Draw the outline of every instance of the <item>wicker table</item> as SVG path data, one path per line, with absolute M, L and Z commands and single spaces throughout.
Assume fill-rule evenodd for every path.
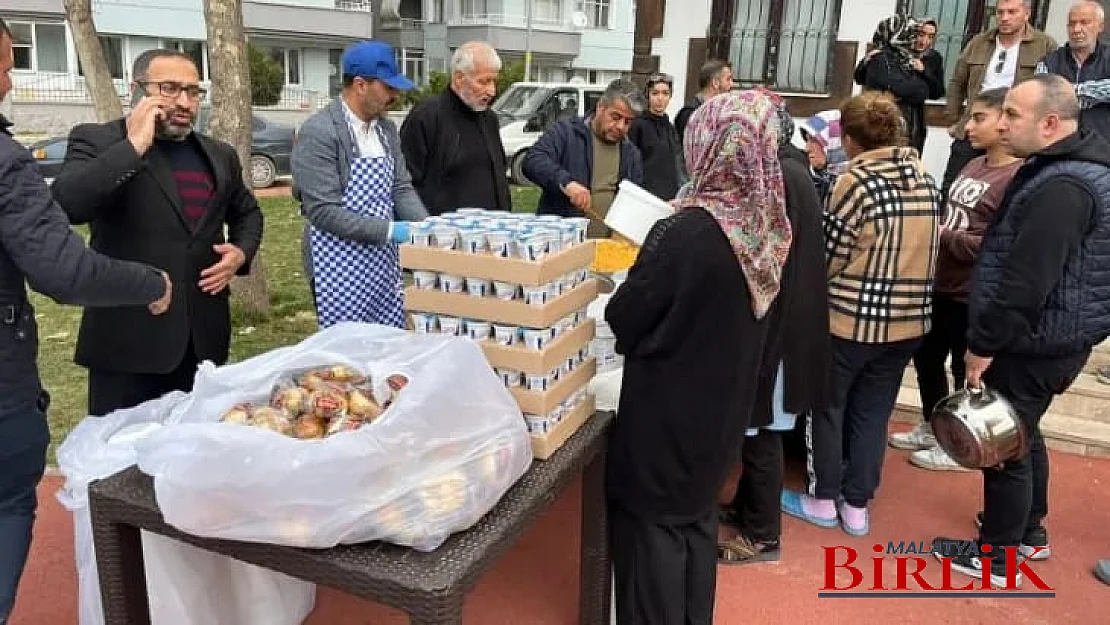
M 185 534 L 165 524 L 154 497 L 152 479 L 133 467 L 90 485 L 90 505 L 99 578 L 106 625 L 150 625 L 150 620 L 140 530 L 145 530 L 224 555 L 401 609 L 410 615 L 411 623 L 423 625 L 461 624 L 464 599 L 479 578 L 561 494 L 577 475 L 583 474 L 581 520 L 580 623 L 594 625 L 610 623 L 610 556 L 607 537 L 608 523 L 604 498 L 605 438 L 614 414 L 598 411 L 551 459 L 536 462 L 481 521 L 469 530 L 452 536 L 435 552 L 425 553 L 380 542 L 318 550 L 202 538 Z

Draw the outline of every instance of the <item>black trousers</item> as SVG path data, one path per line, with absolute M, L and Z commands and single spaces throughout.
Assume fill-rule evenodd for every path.
M 147 374 L 125 373 L 90 369 L 88 383 L 88 411 L 90 416 L 103 416 L 120 409 L 129 408 L 176 390 L 191 392 L 199 362 L 191 341 L 181 362 L 172 372 L 165 374 Z
M 924 419 L 928 421 L 936 405 L 950 393 L 945 362 L 951 357 L 951 370 L 955 388 L 959 389 L 964 386 L 966 369 L 964 359 L 967 348 L 966 338 L 968 323 L 968 305 L 943 294 L 934 294 L 931 330 L 924 338 L 920 347 L 913 356 Z
M 859 343 L 832 337 L 831 392 L 827 410 L 807 417 L 807 489 L 810 495 L 823 499 L 835 499 L 842 494 L 849 505 L 863 508 L 872 498 L 879 485 L 886 444 L 888 422 L 895 404 L 905 367 L 921 343 L 919 339 L 880 344 Z
M 1023 457 L 994 468 L 983 469 L 984 485 L 984 517 L 979 540 L 992 546 L 997 554 L 999 547 L 1019 545 L 1026 531 L 1040 526 L 1048 511 L 1047 497 L 1049 473 L 1048 457 L 1044 439 L 1039 429 L 1039 423 L 1055 395 L 1064 393 L 1080 373 L 1090 353 L 1089 349 L 1081 354 L 1062 358 L 1042 359 L 1001 354 L 995 357 L 984 375 L 984 384 L 1010 401 L 1030 437 L 1030 449 Z
M 946 167 L 942 184 L 941 192 L 942 196 L 946 201 L 948 191 L 958 176 L 961 170 L 972 160 L 977 157 L 985 154 L 985 151 L 976 149 L 971 145 L 970 141 L 963 139 L 957 139 L 952 142 L 950 149 L 950 155 Z
M 615 579 L 615 604 L 617 625 L 712 625 L 716 580 L 718 515 L 716 506 L 694 522 L 678 524 L 660 524 L 629 513 L 617 504 L 609 502 L 610 535 Z
M 739 524 L 738 531 L 747 538 L 757 541 L 769 541 L 778 540 L 781 534 L 781 494 L 783 486 L 784 464 L 784 450 L 782 433 L 761 428 L 755 436 L 744 437 L 742 451 L 742 474 L 731 505 Z

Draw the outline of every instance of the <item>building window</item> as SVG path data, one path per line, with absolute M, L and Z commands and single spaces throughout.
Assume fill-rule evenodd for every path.
M 486 0 L 462 0 L 461 5 L 461 16 L 465 19 L 469 19 L 484 18 L 488 16 Z
M 538 22 L 552 24 L 558 24 L 562 22 L 562 4 L 561 0 L 533 0 L 533 19 Z
M 120 80 L 124 79 L 123 46 L 123 38 L 118 36 L 98 36 L 108 70 L 112 78 Z M 78 73 L 83 76 L 83 68 L 79 59 L 78 62 Z
M 419 86 L 425 84 L 425 72 L 426 64 L 423 50 L 419 49 L 405 48 L 400 48 L 395 51 L 396 61 L 403 74 Z
M 832 54 L 841 4 L 840 0 L 751 0 L 745 2 L 733 1 L 734 18 L 731 36 L 730 56 L 735 80 L 746 86 L 767 85 L 779 91 L 799 93 L 827 93 Z
M 335 98 L 342 91 L 342 82 L 341 61 L 343 49 L 333 49 L 328 50 L 329 58 L 329 97 Z
M 445 0 L 429 0 L 428 21 L 430 23 L 444 23 L 446 18 L 445 13 Z
M 264 46 L 260 46 L 260 49 L 264 51 L 272 60 L 282 67 L 285 78 L 285 85 L 299 85 L 301 77 L 301 65 L 300 50 L 280 47 Z
M 610 28 L 610 0 L 582 0 L 578 2 L 578 10 L 584 12 L 587 18 L 587 28 L 602 29 Z
M 9 27 L 12 33 L 13 59 L 13 69 L 17 70 L 64 73 L 68 71 L 65 32 L 65 26 L 61 24 L 37 23 L 10 23 Z
M 202 81 L 210 80 L 210 75 L 207 60 L 207 48 L 204 42 L 200 41 L 171 40 L 165 43 L 165 47 L 185 54 L 191 58 L 198 69 Z
M 952 76 L 962 49 L 973 35 L 995 27 L 995 10 L 998 0 L 898 0 L 897 9 L 901 12 L 909 13 L 918 19 L 931 18 L 937 21 L 939 31 L 933 48 L 944 57 L 946 76 Z M 1031 22 L 1040 29 L 1044 28 L 1047 11 L 1047 0 L 1033 0 L 1031 6 Z

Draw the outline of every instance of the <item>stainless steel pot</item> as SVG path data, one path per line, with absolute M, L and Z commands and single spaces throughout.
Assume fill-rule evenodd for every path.
M 1000 395 L 984 386 L 976 389 L 968 388 L 957 392 L 943 399 L 934 409 L 930 421 L 934 435 L 942 449 L 957 463 L 966 468 L 984 468 L 995 467 L 1005 462 L 1019 458 L 1027 452 L 1029 437 L 1010 402 Z

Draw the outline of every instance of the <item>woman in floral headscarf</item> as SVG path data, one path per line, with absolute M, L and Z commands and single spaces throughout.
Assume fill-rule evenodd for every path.
M 784 180 L 786 209 L 792 232 L 792 244 L 772 314 L 764 351 L 759 388 L 741 453 L 742 473 L 733 501 L 721 509 L 720 520 L 737 531 L 720 545 L 718 554 L 721 564 L 734 564 L 778 560 L 780 552 L 781 518 L 780 502 L 784 469 L 784 433 L 794 429 L 796 416 L 825 410 L 828 394 L 827 375 L 830 353 L 826 265 L 821 203 L 813 187 L 807 154 L 792 145 L 794 123 L 781 96 L 771 93 L 778 109 L 781 132 L 778 154 Z
M 778 158 L 780 127 L 776 105 L 766 93 L 747 91 L 726 93 L 708 100 L 692 116 L 685 130 L 684 148 L 691 178 L 673 203 L 677 213 L 654 224 L 626 281 L 613 293 L 605 315 L 625 361 L 619 413 L 607 453 L 607 486 L 616 587 L 617 622 L 622 625 L 707 624 L 712 623 L 717 560 L 718 494 L 739 451 L 759 387 L 766 341 L 792 241 L 782 171 Z
M 924 66 L 914 48 L 918 27 L 917 22 L 903 14 L 897 14 L 880 22 L 873 36 L 872 44 L 878 52 L 868 58 L 856 74 L 857 81 L 866 89 L 888 92 L 896 99 L 904 120 L 907 145 L 916 149 L 920 155 L 923 149 L 927 131 L 924 116 L 924 105 L 930 94 L 930 86 L 924 75 Z

